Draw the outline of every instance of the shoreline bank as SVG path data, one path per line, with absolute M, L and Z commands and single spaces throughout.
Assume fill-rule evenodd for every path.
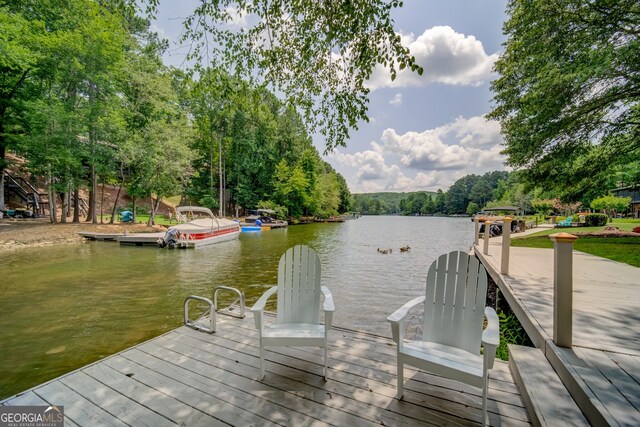
M 77 233 L 84 231 L 89 231 L 99 233 L 137 233 L 162 231 L 166 229 L 159 226 L 148 227 L 144 224 L 117 223 L 113 224 L 73 223 L 61 223 L 53 224 L 47 219 L 29 219 L 25 220 L 3 219 L 0 223 L 0 252 L 6 252 L 28 248 L 42 247 L 83 242 L 84 238 Z

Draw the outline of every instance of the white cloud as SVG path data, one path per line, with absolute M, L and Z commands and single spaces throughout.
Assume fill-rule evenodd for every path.
M 481 117 L 474 117 L 467 119 L 460 117 L 451 123 L 421 132 L 408 132 L 399 136 L 394 129 L 386 129 L 382 134 L 381 139 L 383 152 L 396 154 L 400 156 L 400 161 L 403 166 L 422 171 L 443 170 L 482 170 L 486 171 L 503 168 L 504 157 L 500 155 L 502 139 L 499 124 L 494 121 L 488 121 Z
M 403 45 L 409 48 L 417 63 L 425 69 L 422 76 L 406 69 L 399 72 L 397 78 L 392 82 L 388 71 L 382 65 L 377 66 L 366 85 L 373 90 L 385 87 L 397 87 L 424 86 L 430 83 L 441 83 L 453 85 L 478 85 L 488 80 L 491 75 L 493 65 L 498 57 L 497 53 L 489 55 L 485 52 L 483 44 L 472 35 L 466 35 L 455 32 L 450 26 L 437 26 L 426 30 L 416 39 L 413 34 L 407 35 L 401 35 Z
M 400 107 L 398 106 L 402 105 L 402 93 L 397 93 L 389 102 L 389 104 L 395 107 Z
M 228 16 L 227 24 L 233 27 L 243 28 L 247 27 L 247 14 L 245 10 L 239 9 L 234 6 L 228 6 L 225 10 Z
M 399 135 L 394 129 L 387 129 L 381 134 L 380 143 L 371 142 L 371 149 L 351 154 L 346 154 L 335 151 L 330 155 L 342 166 L 355 170 L 352 181 L 348 179 L 351 191 L 356 192 L 394 191 L 445 190 L 458 179 L 465 175 L 473 173 L 482 174 L 491 171 L 504 169 L 504 157 L 500 154 L 502 139 L 498 123 L 478 116 L 469 118 L 458 117 L 453 121 L 442 126 L 420 132 L 407 132 Z

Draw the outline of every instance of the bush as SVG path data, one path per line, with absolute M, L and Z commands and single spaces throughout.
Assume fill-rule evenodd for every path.
M 635 227 L 632 231 L 635 233 L 640 233 L 640 225 L 639 227 Z
M 594 214 L 589 214 L 585 216 L 585 222 L 586 226 L 594 227 L 599 226 L 604 226 L 606 225 L 608 220 L 608 216 L 605 214 L 600 214 L 596 213 Z
M 502 311 L 498 313 L 500 324 L 500 343 L 496 352 L 496 357 L 505 361 L 509 360 L 508 348 L 508 344 L 512 344 L 528 346 L 532 346 L 531 341 L 515 315 L 509 309 L 508 312 Z

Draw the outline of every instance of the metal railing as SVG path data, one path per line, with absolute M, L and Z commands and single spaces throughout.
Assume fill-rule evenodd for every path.
M 210 334 L 216 332 L 216 317 L 217 313 L 223 314 L 234 317 L 241 318 L 245 318 L 245 297 L 244 292 L 232 287 L 224 286 L 217 286 L 214 291 L 213 301 L 208 298 L 195 295 L 191 295 L 186 298 L 184 302 L 184 325 L 199 331 L 203 331 Z M 189 302 L 193 300 L 200 301 L 206 303 L 209 308 L 198 320 L 191 320 L 189 316 Z M 234 301 L 225 308 L 217 309 L 218 295 L 220 291 L 229 291 L 237 295 Z

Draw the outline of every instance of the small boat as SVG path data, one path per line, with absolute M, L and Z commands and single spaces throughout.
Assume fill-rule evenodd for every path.
M 242 225 L 241 228 L 242 228 L 242 232 L 258 232 L 262 231 L 262 227 L 257 225 Z
M 237 222 L 222 218 L 216 218 L 209 208 L 194 206 L 181 206 L 176 209 L 177 213 L 176 217 L 180 224 L 169 228 L 163 237 L 159 238 L 157 242 L 159 247 L 178 248 L 195 248 L 218 243 L 230 240 L 237 239 L 241 230 L 240 226 Z
M 247 216 L 245 219 L 244 224 L 242 224 L 244 230 L 245 226 L 259 226 L 263 229 L 279 228 L 283 228 L 288 226 L 288 222 L 283 220 L 279 220 L 274 218 L 275 211 L 268 209 L 258 209 L 250 211 L 251 215 Z M 252 229 L 248 229 L 248 231 L 257 231 Z

